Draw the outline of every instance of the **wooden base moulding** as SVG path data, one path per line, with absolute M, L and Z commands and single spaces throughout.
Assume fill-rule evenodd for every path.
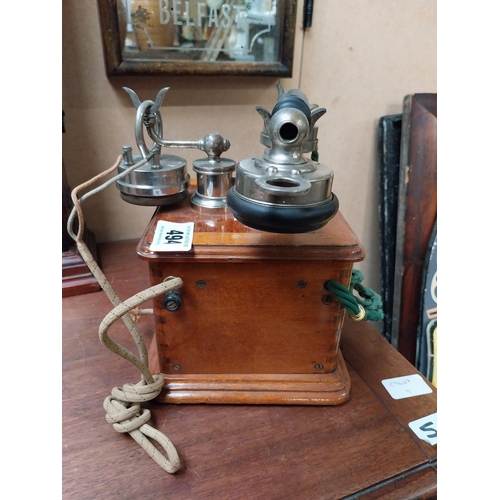
M 340 348 L 337 355 L 338 363 L 337 369 L 330 373 L 316 374 L 184 374 L 180 375 L 170 374 L 162 374 L 165 380 L 165 384 L 160 395 L 156 397 L 155 401 L 166 403 L 245 404 L 315 405 L 336 405 L 341 404 L 349 400 L 351 382 Z M 153 373 L 160 373 L 156 340 L 154 338 L 149 352 L 150 358 L 150 367 Z

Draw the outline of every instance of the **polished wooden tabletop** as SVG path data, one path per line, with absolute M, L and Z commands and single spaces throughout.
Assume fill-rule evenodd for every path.
M 437 445 L 431 445 L 417 436 L 407 424 L 436 412 L 436 390 L 419 396 L 395 400 L 387 391 L 381 381 L 390 378 L 418 374 L 415 368 L 368 324 L 347 319 L 342 332 L 341 347 L 352 382 L 350 401 L 338 406 L 214 405 L 146 403 L 152 414 L 151 425 L 165 433 L 175 444 L 183 466 L 176 474 L 170 475 L 157 466 L 128 434 L 119 434 L 106 422 L 103 402 L 113 388 L 139 381 L 140 374 L 133 365 L 108 350 L 98 340 L 99 323 L 113 307 L 103 291 L 63 298 L 63 402 L 62 427 L 63 447 L 62 491 L 64 500 L 161 499 L 272 499 L 423 499 L 436 497 L 437 461 Z M 100 266 L 123 301 L 149 286 L 148 264 L 139 258 L 136 251 L 137 240 L 99 245 Z M 134 350 L 134 343 L 123 324 L 116 322 L 109 334 L 127 348 Z M 146 341 L 150 342 L 154 332 L 153 316 L 142 316 L 138 324 Z

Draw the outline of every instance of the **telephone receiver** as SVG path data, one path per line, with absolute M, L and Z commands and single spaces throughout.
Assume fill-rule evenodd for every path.
M 217 133 L 210 133 L 197 140 L 168 140 L 163 137 L 163 125 L 160 108 L 168 87 L 161 89 L 154 101 L 149 100 L 141 101 L 132 89 L 124 87 L 136 109 L 135 136 L 139 154 L 134 155 L 130 146 L 122 146 L 123 159 L 118 169 L 122 173 L 141 160 L 148 160 L 145 164 L 119 179 L 117 185 L 123 200 L 136 205 L 155 206 L 175 205 L 188 197 L 189 177 L 186 160 L 179 156 L 162 152 L 162 148 L 194 148 L 205 152 L 206 157 L 193 161 L 193 170 L 197 176 L 196 191 L 190 198 L 191 209 L 203 212 L 232 213 L 239 222 L 257 230 L 280 233 L 302 233 L 320 229 L 338 212 L 339 202 L 332 189 L 334 175 L 330 169 L 317 161 L 317 121 L 327 110 L 310 104 L 305 94 L 297 89 L 286 91 L 278 83 L 278 100 L 271 112 L 260 106 L 255 107 L 264 121 L 260 141 L 266 148 L 263 155 L 238 162 L 221 156 L 230 148 L 230 141 Z M 148 149 L 144 136 L 145 128 L 153 146 Z M 311 152 L 311 159 L 305 157 Z

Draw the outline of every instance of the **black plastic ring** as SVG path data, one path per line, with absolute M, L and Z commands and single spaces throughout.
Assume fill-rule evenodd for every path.
M 226 197 L 227 204 L 237 220 L 243 224 L 254 229 L 268 232 L 283 233 L 305 233 L 320 229 L 337 213 L 339 206 L 338 198 L 332 192 L 330 200 L 323 204 L 312 206 L 303 206 L 305 207 L 286 205 L 267 205 L 254 202 L 241 197 L 236 191 L 233 186 L 229 191 Z

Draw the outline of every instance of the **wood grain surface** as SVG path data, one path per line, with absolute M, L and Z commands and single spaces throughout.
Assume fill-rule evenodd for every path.
M 420 320 L 422 284 L 428 245 L 437 217 L 437 94 L 413 94 L 405 97 L 403 109 L 401 147 L 400 176 L 398 199 L 397 230 L 394 278 L 394 295 L 392 333 L 392 343 L 411 363 L 416 364 L 417 337 Z
M 147 261 L 168 262 L 173 257 L 161 252 L 152 252 L 150 248 L 157 222 L 164 221 L 179 223 L 194 222 L 193 248 L 189 251 L 173 254 L 177 262 L 200 260 L 211 262 L 222 260 L 228 262 L 233 262 L 241 260 L 262 262 L 262 260 L 318 260 L 333 259 L 338 261 L 345 260 L 354 262 L 363 260 L 365 251 L 359 240 L 339 211 L 328 224 L 321 229 L 307 233 L 283 234 L 259 231 L 246 226 L 237 221 L 231 213 L 224 214 L 200 213 L 190 208 L 190 197 L 195 193 L 195 187 L 191 184 L 188 197 L 173 207 L 160 207 L 153 216 L 138 246 L 139 256 Z

